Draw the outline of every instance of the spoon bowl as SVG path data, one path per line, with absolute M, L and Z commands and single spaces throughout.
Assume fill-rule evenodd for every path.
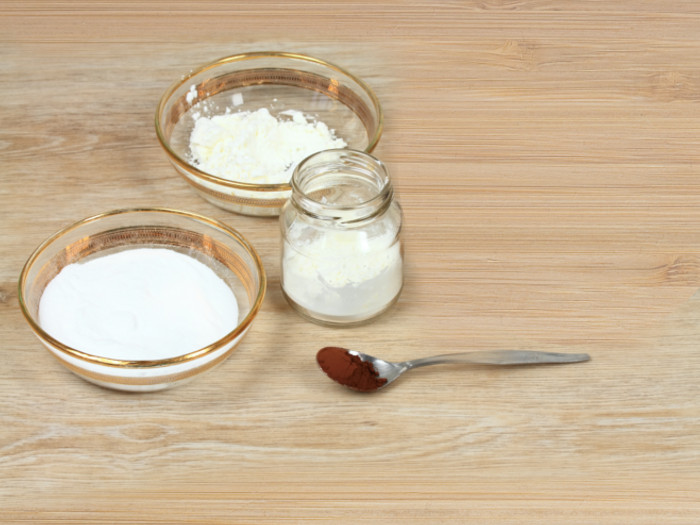
M 584 362 L 590 360 L 590 356 L 584 353 L 576 354 L 530 351 L 508 350 L 480 351 L 439 355 L 396 363 L 383 360 L 367 354 L 338 347 L 324 347 L 317 354 L 317 361 L 322 370 L 332 379 L 342 385 L 354 390 L 364 392 L 374 392 L 389 385 L 409 369 L 439 364 L 473 364 L 507 366 L 543 364 L 558 364 Z

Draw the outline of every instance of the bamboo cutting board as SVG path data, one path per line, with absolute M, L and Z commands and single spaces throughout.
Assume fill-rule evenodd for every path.
M 700 211 L 700 7 L 693 1 L 588 2 L 519 0 L 468 2 L 79 2 L 5 1 L 0 7 L 0 197 L 1 201 L 0 322 L 4 369 L 0 383 L 0 519 L 4 523 L 589 523 L 694 524 L 700 520 Z M 318 56 L 349 69 L 373 86 L 385 110 L 385 131 L 375 154 L 389 166 L 403 207 L 407 285 L 391 314 L 366 327 L 340 330 L 308 324 L 290 310 L 279 291 L 279 232 L 276 220 L 237 216 L 204 202 L 176 175 L 154 137 L 153 118 L 157 101 L 168 85 L 195 66 L 225 55 L 263 49 L 295 51 Z M 112 208 L 167 205 L 222 219 L 248 237 L 263 256 L 270 287 L 258 319 L 238 351 L 219 368 L 181 388 L 149 395 L 125 395 L 88 385 L 59 366 L 32 335 L 19 310 L 15 285 L 23 263 L 42 240 L 71 222 Z M 400 360 L 449 351 L 507 348 L 590 353 L 593 361 L 581 365 L 508 369 L 436 367 L 417 370 L 377 395 L 359 395 L 334 385 L 315 367 L 315 351 L 332 343 Z

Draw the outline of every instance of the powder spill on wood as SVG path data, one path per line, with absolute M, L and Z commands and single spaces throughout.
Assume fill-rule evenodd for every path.
M 363 392 L 370 392 L 378 389 L 387 383 L 387 379 L 380 377 L 377 371 L 371 363 L 363 361 L 359 356 L 352 354 L 347 350 L 339 347 L 326 347 L 317 352 L 317 362 L 324 372 L 333 380 L 351 389 Z

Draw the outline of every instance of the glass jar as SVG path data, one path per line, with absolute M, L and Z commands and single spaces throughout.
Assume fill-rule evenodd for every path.
M 280 216 L 282 235 L 281 264 L 281 287 L 286 298 L 293 308 L 308 319 L 321 324 L 336 325 L 350 325 L 364 323 L 380 315 L 397 301 L 403 285 L 403 256 L 399 237 L 402 223 L 401 207 L 394 198 L 394 191 L 385 165 L 373 156 L 363 152 L 349 149 L 333 149 L 319 152 L 308 157 L 297 166 L 291 179 L 292 193 Z

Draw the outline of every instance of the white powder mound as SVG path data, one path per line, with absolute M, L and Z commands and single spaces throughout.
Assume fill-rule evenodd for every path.
M 238 305 L 231 288 L 206 265 L 189 256 L 167 249 L 136 248 L 79 263 L 68 265 L 48 284 L 40 300 L 39 323 L 45 331 L 61 342 L 84 352 L 121 360 L 147 360 L 174 357 L 194 351 L 213 343 L 228 333 L 238 324 Z
M 307 228 L 289 231 L 282 262 L 283 287 L 288 296 L 298 304 L 309 310 L 332 316 L 357 316 L 374 313 L 382 310 L 394 300 L 402 286 L 402 262 L 399 242 L 394 242 L 394 232 L 387 232 L 382 236 L 370 238 L 362 231 L 344 231 L 324 232 L 311 235 Z
M 308 279 L 317 278 L 331 288 L 339 288 L 350 285 L 357 285 L 375 278 L 390 267 L 400 268 L 399 244 L 392 244 L 394 237 L 392 232 L 387 232 L 382 236 L 370 239 L 364 231 L 337 231 L 325 232 L 308 240 L 294 239 L 296 231 L 292 229 L 288 235 L 296 248 L 286 252 L 285 263 L 293 276 L 304 276 Z
M 283 112 L 280 118 L 275 118 L 265 107 L 253 112 L 246 111 L 206 117 L 199 116 L 190 137 L 191 160 L 199 169 L 213 175 L 233 181 L 260 184 L 272 184 L 288 182 L 296 165 L 308 155 L 326 149 L 347 147 L 346 142 L 334 134 L 325 123 L 306 118 L 300 111 L 290 110 Z

